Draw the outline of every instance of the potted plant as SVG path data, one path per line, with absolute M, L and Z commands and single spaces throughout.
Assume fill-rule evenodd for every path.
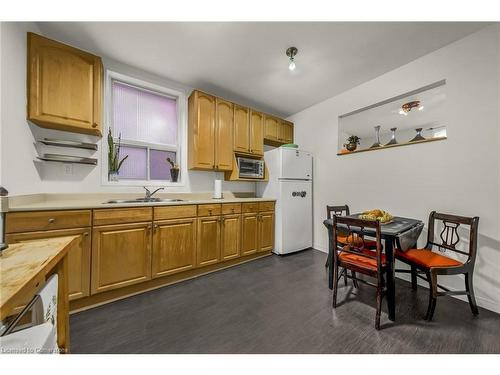
M 357 147 L 358 144 L 360 144 L 360 139 L 358 136 L 352 135 L 351 136 L 347 138 L 346 143 L 344 146 L 348 151 L 355 151 Z
M 172 182 L 177 182 L 179 174 L 179 169 L 180 171 L 179 165 L 174 162 L 170 157 L 167 157 L 166 160 L 170 165 L 170 169 L 171 179 Z
M 111 129 L 109 129 L 107 140 L 108 142 L 108 181 L 118 181 L 118 177 L 119 171 L 123 163 L 128 157 L 128 154 L 120 160 L 121 137 L 121 133 L 118 139 L 118 143 L 115 143 L 112 134 Z

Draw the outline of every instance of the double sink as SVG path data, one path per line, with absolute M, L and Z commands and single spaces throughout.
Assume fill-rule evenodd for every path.
M 185 200 L 181 199 L 171 199 L 151 198 L 139 198 L 135 199 L 115 199 L 109 200 L 103 203 L 104 204 L 116 204 L 137 203 L 159 203 L 166 202 L 164 203 L 173 202 L 181 202 Z

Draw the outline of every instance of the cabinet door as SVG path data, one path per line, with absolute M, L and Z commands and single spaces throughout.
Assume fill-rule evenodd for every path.
M 222 171 L 228 171 L 232 170 L 233 158 L 233 104 L 230 102 L 216 98 L 216 132 L 215 155 L 215 159 L 216 169 Z
M 101 136 L 102 78 L 102 63 L 99 57 L 58 42 L 54 41 L 32 33 L 28 33 L 28 119 L 40 126 L 60 130 L 97 135 Z
M 234 215 L 226 215 L 222 216 L 222 224 L 221 247 L 221 260 L 227 260 L 239 257 L 240 256 L 241 224 L 241 215 L 236 214 Z
M 234 107 L 234 151 L 239 152 L 250 152 L 250 130 L 249 109 L 235 104 Z
M 189 167 L 192 169 L 198 169 L 211 170 L 215 168 L 215 113 L 216 109 L 215 102 L 215 97 L 195 90 L 189 98 L 189 127 L 188 136 L 190 141 L 188 150 L 189 156 Z
M 203 266 L 213 264 L 218 262 L 220 258 L 220 236 L 221 220 L 220 216 L 210 217 L 198 218 L 197 252 L 197 266 Z
M 155 278 L 187 270 L 195 267 L 196 259 L 196 218 L 188 219 L 173 220 L 158 222 L 154 223 L 154 229 L 152 257 L 152 277 Z
M 251 111 L 250 122 L 251 137 L 251 141 L 250 150 L 252 154 L 259 155 L 263 155 L 264 153 L 263 142 L 264 144 L 264 123 L 263 114 L 255 111 Z
M 61 237 L 75 235 L 80 235 L 80 246 L 72 248 L 68 255 L 68 261 L 69 299 L 72 300 L 90 295 L 90 267 L 91 241 L 90 228 L 81 228 L 79 229 L 73 229 L 46 231 L 31 232 L 27 233 L 7 234 L 6 239 L 7 243 L 15 243 L 25 241 L 35 240 L 47 238 Z
M 259 246 L 258 241 L 259 230 L 258 227 L 258 215 L 259 214 L 255 213 L 242 214 L 242 230 L 241 253 L 242 256 L 252 254 L 257 252 Z
M 274 212 L 265 212 L 260 214 L 259 215 L 259 247 L 258 251 L 260 252 L 269 251 L 273 250 L 274 246 Z
M 294 133 L 293 123 L 283 120 L 282 120 L 279 128 L 280 132 L 279 137 L 279 141 L 285 143 L 293 143 L 293 131 Z
M 92 261 L 91 290 L 93 294 L 126 286 L 142 282 L 151 279 L 151 237 L 152 223 L 141 223 L 139 224 L 131 224 L 94 227 L 92 235 Z
M 278 119 L 272 116 L 265 115 L 264 118 L 264 138 L 267 139 L 277 141 L 279 136 L 278 129 Z

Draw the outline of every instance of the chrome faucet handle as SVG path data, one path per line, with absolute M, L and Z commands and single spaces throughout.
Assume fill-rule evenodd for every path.
M 149 197 L 150 197 L 160 190 L 165 190 L 163 189 L 165 188 L 162 187 L 158 188 L 152 192 L 150 193 Z
M 145 186 L 142 187 L 144 188 L 146 192 L 145 195 L 146 193 L 146 198 L 152 197 L 150 196 L 152 195 L 150 190 Z

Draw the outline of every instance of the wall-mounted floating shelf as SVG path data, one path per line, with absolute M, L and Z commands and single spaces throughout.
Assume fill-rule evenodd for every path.
M 96 151 L 98 148 L 97 144 L 92 143 L 78 142 L 80 141 L 65 140 L 53 139 L 46 138 L 37 141 L 45 145 L 61 147 L 75 148 L 91 150 Z
M 93 158 L 90 158 L 75 156 L 56 154 L 44 154 L 41 156 L 37 157 L 39 160 L 53 162 L 74 163 L 78 164 L 97 165 L 97 159 Z
M 436 138 L 431 138 L 423 140 L 416 141 L 410 142 L 399 143 L 388 145 L 378 147 L 359 149 L 357 149 L 353 151 L 349 151 L 345 150 L 344 152 L 338 152 L 337 155 L 340 156 L 358 153 L 370 151 L 374 151 L 384 149 L 392 148 L 401 146 L 405 146 L 424 143 L 432 142 L 436 141 L 445 140 L 448 138 L 446 137 L 434 137 Z

